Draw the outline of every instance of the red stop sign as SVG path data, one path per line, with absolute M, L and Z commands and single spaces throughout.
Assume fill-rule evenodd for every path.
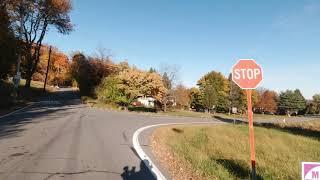
M 263 75 L 261 66 L 256 63 L 255 60 L 251 59 L 241 59 L 233 66 L 232 71 L 232 79 L 240 88 L 245 89 L 255 89 L 260 83 L 263 79 Z

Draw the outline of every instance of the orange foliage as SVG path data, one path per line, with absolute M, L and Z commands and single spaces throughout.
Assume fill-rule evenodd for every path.
M 70 65 L 68 57 L 57 49 L 56 48 L 52 48 L 52 49 L 48 78 L 48 84 L 55 85 L 69 85 L 70 81 L 69 75 L 69 71 Z M 33 80 L 44 81 L 47 69 L 49 54 L 49 47 L 47 46 L 43 46 L 41 50 L 40 62 L 38 64 L 36 73 L 33 76 Z

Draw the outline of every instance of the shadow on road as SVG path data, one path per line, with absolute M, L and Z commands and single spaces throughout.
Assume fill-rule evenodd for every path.
M 320 138 L 320 131 L 319 131 L 308 129 L 301 127 L 282 126 L 280 124 L 274 123 L 254 123 L 254 126 L 268 128 L 270 128 L 278 130 L 296 135 L 298 135 L 316 139 L 317 140 L 319 140 Z M 223 122 L 229 123 L 240 124 L 247 124 L 249 123 L 238 119 L 235 119 L 223 118 L 219 116 L 215 116 L 213 117 Z
M 24 125 L 32 123 L 39 123 L 44 120 L 46 121 L 68 116 L 73 112 L 69 110 L 80 107 L 76 105 L 82 104 L 77 93 L 78 92 L 70 91 L 58 91 L 40 99 L 42 102 L 37 103 L 26 109 L 6 117 L 0 119 L 0 139 L 7 138 L 15 137 L 25 130 Z M 40 117 L 45 117 L 45 119 L 43 118 Z
M 126 165 L 123 169 L 123 173 L 121 175 L 122 179 L 125 180 L 156 180 L 155 176 L 153 175 L 143 161 L 141 161 L 140 164 L 140 170 L 138 171 L 136 171 L 136 167 L 134 166 L 130 168 L 127 166 Z

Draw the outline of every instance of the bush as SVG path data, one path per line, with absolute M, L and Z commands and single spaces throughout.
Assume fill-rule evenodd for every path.
M 120 83 L 118 79 L 117 78 L 113 76 L 108 76 L 110 77 L 106 77 L 102 82 L 96 89 L 96 95 L 99 101 L 100 101 L 104 103 L 115 103 L 121 106 L 127 106 L 129 103 L 129 101 L 120 89 L 119 90 L 118 84 Z

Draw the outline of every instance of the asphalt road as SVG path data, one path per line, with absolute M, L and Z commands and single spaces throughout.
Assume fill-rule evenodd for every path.
M 133 134 L 138 128 L 149 125 L 163 123 L 200 122 L 211 122 L 212 120 L 199 119 L 195 118 L 179 118 L 159 116 L 150 116 L 131 113 L 107 111 L 88 107 L 82 104 L 76 94 L 69 89 L 64 89 L 59 92 L 43 100 L 44 102 L 32 105 L 32 106 L 14 114 L 0 119 L 0 179 L 44 180 L 51 179 L 82 179 L 86 180 L 105 179 L 116 180 L 121 179 L 128 180 L 137 179 L 141 180 L 146 179 L 155 179 L 155 178 L 137 155 L 132 147 L 132 138 Z M 144 146 L 148 147 L 148 135 L 144 135 L 142 141 Z

